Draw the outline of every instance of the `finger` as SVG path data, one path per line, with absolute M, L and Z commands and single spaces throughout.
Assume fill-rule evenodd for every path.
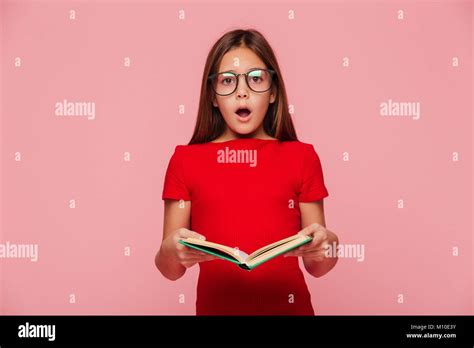
M 178 244 L 177 248 L 179 252 L 184 252 L 188 254 L 204 255 L 208 254 L 200 250 L 192 247 L 188 245 L 180 244 L 182 243 L 176 243 Z
M 316 251 L 326 251 L 327 249 L 327 242 L 323 242 L 323 243 L 315 245 L 311 245 L 309 248 L 303 250 L 306 251 L 311 251 L 309 250 Z
M 188 247 L 178 242 L 176 244 L 176 251 L 177 249 L 178 253 L 183 253 L 181 252 L 187 251 L 185 250 L 189 248 Z
M 310 248 L 316 246 L 318 246 L 328 241 L 328 235 L 327 231 L 328 231 L 325 227 L 320 225 L 316 223 L 315 223 L 308 226 L 299 232 L 299 233 L 307 236 L 311 236 L 312 238 L 311 242 L 307 243 L 300 247 L 302 249 Z
M 314 248 L 314 246 L 312 242 L 308 242 L 310 243 L 305 244 L 294 249 L 295 250 L 301 251 L 309 249 Z
M 311 235 L 315 233 L 317 231 L 324 228 L 323 226 L 317 223 L 313 223 L 307 226 L 299 232 L 305 235 Z
M 324 253 L 325 251 L 325 250 L 318 248 L 311 248 L 313 249 L 301 250 L 295 250 L 295 254 L 296 253 L 300 255 L 314 254 L 319 253 Z
M 205 236 L 193 231 L 192 238 L 194 238 L 204 240 L 206 239 Z
M 288 256 L 305 257 L 313 257 L 326 256 L 325 251 L 326 250 L 317 249 L 313 249 L 306 251 L 301 251 L 294 249 L 296 250 L 285 254 L 284 255 L 284 256 Z
M 184 265 L 186 263 L 196 263 L 200 261 L 201 261 L 202 258 L 196 257 L 188 257 L 181 259 L 181 263 Z
M 208 256 L 202 257 L 200 262 L 212 261 L 213 260 L 218 259 L 217 257 L 210 255 L 206 255 Z
M 201 262 L 214 260 L 214 257 L 210 256 L 197 257 L 193 257 L 187 258 L 181 261 L 182 264 L 187 263 L 197 263 Z
M 179 228 L 178 231 L 177 236 L 181 238 L 184 238 L 191 237 L 192 233 L 193 232 L 185 228 Z
M 294 249 L 293 250 L 293 251 L 298 252 L 308 252 L 318 250 L 325 250 L 322 245 L 323 244 L 313 243 L 307 243 L 307 244 L 300 246 Z M 324 242 L 322 243 L 326 243 L 326 244 L 328 243 Z
M 301 251 L 310 249 L 314 248 L 318 246 L 318 239 L 315 239 L 313 236 L 313 239 L 311 241 L 304 244 L 294 249 L 295 250 Z
M 299 257 L 303 255 L 299 253 L 294 252 L 296 253 L 286 254 L 284 254 L 284 257 Z
M 327 258 L 326 254 L 323 252 L 308 252 L 304 253 L 300 253 L 299 256 L 303 257 L 312 258 Z
M 205 252 L 190 248 L 189 246 L 187 251 L 187 255 L 188 254 L 196 256 L 199 256 L 210 255 L 206 253 Z
M 289 257 L 300 256 L 300 253 L 295 251 L 291 252 L 289 252 L 284 254 L 283 256 L 285 257 Z
M 215 256 L 214 255 L 204 254 L 186 253 L 184 254 L 182 254 L 181 260 L 187 261 L 192 260 L 197 260 L 215 258 Z
M 326 230 L 324 229 L 320 229 L 315 232 L 314 231 L 313 238 L 313 242 L 315 242 L 319 243 L 328 239 L 328 235 Z
M 309 248 L 309 246 L 306 246 L 306 248 L 303 248 L 303 246 L 300 246 L 288 252 L 283 254 L 283 256 L 295 256 L 301 254 L 301 253 L 313 250 L 319 250 L 318 248 L 314 248 L 314 247 Z
M 185 228 L 180 228 L 178 234 L 179 237 L 184 238 L 189 238 L 187 237 L 194 238 L 204 240 L 205 240 L 205 236 L 202 235 L 194 231 L 189 230 Z

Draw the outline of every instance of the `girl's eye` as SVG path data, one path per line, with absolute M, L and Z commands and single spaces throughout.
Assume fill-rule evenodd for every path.
M 233 75 L 225 74 L 227 75 L 223 75 L 219 76 L 218 80 L 218 84 L 221 85 L 227 86 L 235 83 L 234 81 L 235 79 Z
M 251 82 L 253 84 L 259 84 L 266 80 L 266 72 L 262 70 L 254 70 L 249 73 L 249 82 Z

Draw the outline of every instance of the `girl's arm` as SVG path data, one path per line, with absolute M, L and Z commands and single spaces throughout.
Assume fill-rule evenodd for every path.
M 164 241 L 174 233 L 181 228 L 189 229 L 190 223 L 191 201 L 165 200 L 164 209 L 163 236 L 162 244 L 155 258 L 155 262 L 156 266 L 165 277 L 171 280 L 176 280 L 183 276 L 187 269 L 173 256 L 171 252 L 166 252 L 167 248 L 163 248 Z
M 326 229 L 324 213 L 324 200 L 306 203 L 299 203 L 301 215 L 301 227 L 302 229 L 316 223 L 324 227 L 324 231 L 327 236 L 326 243 L 332 247 L 334 242 L 338 245 L 339 241 L 336 234 Z M 336 264 L 338 260 L 337 256 L 329 258 L 323 258 L 323 261 L 316 260 L 310 256 L 303 258 L 304 265 L 307 272 L 315 277 L 321 277 L 330 271 Z
M 191 201 L 165 200 L 164 222 L 163 229 L 163 239 L 160 249 L 155 257 L 155 265 L 165 277 L 171 280 L 176 280 L 182 277 L 188 268 L 193 266 L 198 263 L 217 259 L 217 257 L 188 247 L 178 242 L 180 239 L 188 237 L 198 238 L 205 240 L 206 237 L 194 231 L 189 230 L 190 224 Z

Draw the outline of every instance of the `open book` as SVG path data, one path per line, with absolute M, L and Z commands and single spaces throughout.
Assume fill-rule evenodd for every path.
M 204 252 L 232 262 L 236 264 L 241 268 L 249 271 L 261 264 L 273 258 L 313 240 L 311 236 L 304 235 L 298 232 L 297 234 L 270 244 L 259 249 L 250 254 L 250 255 L 238 249 L 215 243 L 204 240 L 189 237 L 179 240 L 180 243 L 189 247 L 200 250 Z

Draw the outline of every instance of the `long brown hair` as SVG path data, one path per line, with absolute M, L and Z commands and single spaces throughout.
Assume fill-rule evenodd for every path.
M 273 89 L 276 93 L 275 102 L 270 104 L 263 122 L 265 132 L 269 135 L 276 138 L 281 141 L 293 140 L 297 140 L 296 134 L 288 108 L 288 102 L 285 87 L 279 66 L 272 48 L 262 34 L 258 31 L 254 29 L 245 30 L 241 29 L 237 29 L 226 33 L 214 44 L 209 53 L 206 62 L 202 78 L 201 89 L 197 119 L 193 135 L 188 145 L 209 142 L 219 137 L 225 130 L 226 124 L 220 112 L 219 108 L 213 106 L 212 102 L 215 96 L 215 94 L 208 79 L 209 75 L 216 73 L 224 54 L 234 48 L 241 47 L 246 47 L 250 49 L 264 62 L 268 69 L 273 69 L 276 73 L 273 82 Z

